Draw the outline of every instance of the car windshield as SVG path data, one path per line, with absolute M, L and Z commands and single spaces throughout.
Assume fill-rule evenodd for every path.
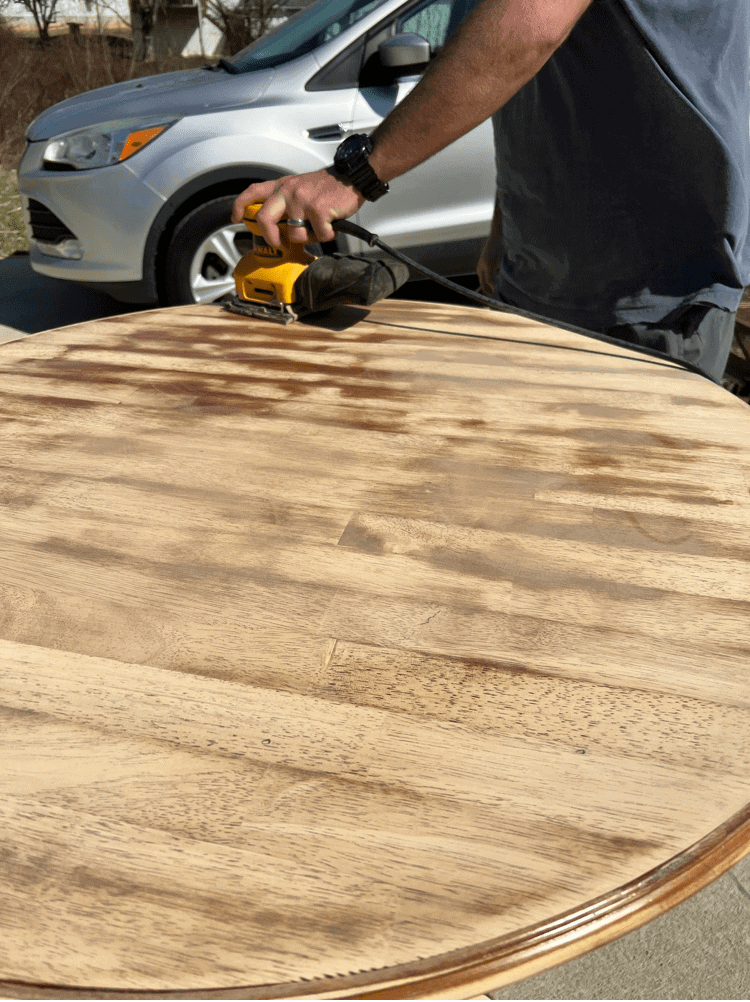
M 257 40 L 242 50 L 230 60 L 234 72 L 243 73 L 274 67 L 306 54 L 332 39 L 380 5 L 384 0 L 320 0 L 312 6 L 302 11 L 280 26 L 276 31 Z

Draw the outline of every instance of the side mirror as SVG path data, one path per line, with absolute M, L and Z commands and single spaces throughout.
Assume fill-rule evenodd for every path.
M 381 43 L 378 49 L 378 53 L 381 65 L 386 68 L 396 70 L 408 67 L 416 70 L 423 67 L 429 62 L 431 55 L 431 48 L 429 42 L 420 35 L 413 33 L 401 33 Z

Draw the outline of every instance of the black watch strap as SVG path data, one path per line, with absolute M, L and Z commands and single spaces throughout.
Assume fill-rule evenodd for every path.
M 389 192 L 389 185 L 378 177 L 373 168 L 367 163 L 351 173 L 344 172 L 335 163 L 328 169 L 335 174 L 346 179 L 368 200 L 373 202 Z
M 366 162 L 352 173 L 348 177 L 350 181 L 359 192 L 369 201 L 374 201 L 381 197 L 389 191 L 389 185 L 381 180 L 368 162 Z
M 368 200 L 373 202 L 388 192 L 389 188 L 388 184 L 380 179 L 368 161 L 368 157 L 373 148 L 370 138 L 364 134 L 358 134 L 345 139 L 337 150 L 332 168 L 338 175 L 349 180 L 354 187 Z

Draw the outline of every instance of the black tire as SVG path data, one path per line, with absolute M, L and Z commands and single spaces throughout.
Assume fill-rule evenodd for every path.
M 232 225 L 230 217 L 235 195 L 225 195 L 213 199 L 190 211 L 176 226 L 167 251 L 164 271 L 163 302 L 167 305 L 216 302 L 234 295 L 233 268 L 241 256 L 252 248 L 252 238 L 243 224 Z

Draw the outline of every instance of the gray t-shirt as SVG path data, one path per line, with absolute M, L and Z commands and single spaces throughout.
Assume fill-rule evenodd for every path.
M 497 280 L 497 293 L 514 305 L 596 331 L 621 323 L 657 322 L 682 303 L 710 303 L 734 311 L 750 278 L 750 5 L 749 0 L 594 0 L 568 37 L 538 74 L 494 116 L 499 198 L 503 217 L 503 260 Z

